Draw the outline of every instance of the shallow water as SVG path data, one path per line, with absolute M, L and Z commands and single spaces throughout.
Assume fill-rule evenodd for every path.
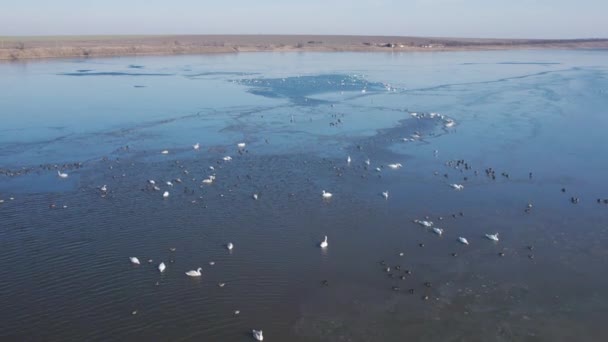
M 608 160 L 603 150 L 608 122 L 608 51 L 501 51 L 404 54 L 357 53 L 251 54 L 61 60 L 0 64 L 0 104 L 2 119 L 0 131 L 0 257 L 4 266 L 0 269 L 1 337 L 3 341 L 127 340 L 216 341 L 251 341 L 250 329 L 263 329 L 267 341 L 540 341 L 605 340 L 608 333 L 603 321 L 608 313 L 607 274 L 608 205 L 595 201 L 608 198 L 605 176 Z M 412 221 L 427 217 L 445 232 L 440 237 Z M 203 267 L 201 279 L 188 278 L 183 272 Z M 498 244 L 484 238 L 484 234 L 499 232 Z M 330 238 L 327 250 L 317 247 L 325 234 Z M 200 182 L 211 174 L 218 176 L 211 186 Z M 154 191 L 146 180 L 154 178 L 162 191 Z M 168 265 L 163 275 L 155 269 L 161 260 Z M 322 189 L 334 193 L 330 200 L 321 199 Z M 142 265 L 130 265 L 129 256 L 138 256 Z M 462 192 L 451 189 L 450 183 L 465 184 Z M 405 166 L 394 171 L 386 165 L 398 162 Z M 464 160 L 471 168 L 452 164 L 453 160 Z M 458 244 L 459 235 L 467 238 L 471 245 Z M 57 176 L 58 169 L 70 174 L 66 180 Z M 229 240 L 236 246 L 230 253 L 224 246 Z M 483 170 L 496 169 L 495 180 Z

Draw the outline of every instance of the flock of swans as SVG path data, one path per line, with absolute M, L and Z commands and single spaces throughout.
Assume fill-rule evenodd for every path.
M 414 223 L 428 229 L 440 237 L 444 235 L 444 228 L 435 227 L 433 222 L 428 220 L 414 220 Z M 202 266 L 197 269 L 186 271 L 185 276 L 197 278 L 202 277 L 203 273 Z M 263 341 L 263 330 L 254 330 L 251 331 L 253 338 L 259 341 Z M 330 200 L 335 195 L 325 190 L 321 190 L 321 196 L 323 200 Z M 202 184 L 212 184 L 216 178 L 215 174 L 211 174 L 206 178 L 202 180 Z M 490 234 L 488 233 L 485 238 L 494 242 L 499 242 L 499 233 Z M 327 249 L 329 245 L 328 242 L 328 236 L 324 236 L 324 239 L 317 244 L 322 249 Z M 391 163 L 386 165 L 389 169 L 398 170 L 404 166 L 400 163 Z M 148 180 L 148 184 L 156 191 L 161 191 L 155 180 Z M 162 274 L 167 269 L 167 265 L 162 261 L 157 267 L 158 271 Z M 460 191 L 464 189 L 464 185 L 455 183 L 448 185 L 455 190 Z M 459 236 L 456 241 L 469 246 L 469 242 L 465 237 Z M 129 257 L 130 262 L 134 265 L 141 265 L 140 260 L 136 257 Z M 228 251 L 234 250 L 234 245 L 231 241 L 224 245 Z M 108 191 L 107 185 L 102 185 L 99 189 L 104 196 Z M 389 190 L 380 193 L 385 200 L 389 200 Z M 58 171 L 58 177 L 65 178 L 70 177 L 67 173 Z M 245 143 L 237 143 L 238 150 L 242 152 L 246 145 Z M 353 160 L 349 154 L 346 159 L 347 166 L 352 164 Z M 169 198 L 170 194 L 166 189 L 162 194 L 163 199 Z M 225 156 L 221 159 L 225 162 L 230 162 L 233 158 L 229 156 Z M 200 142 L 191 146 L 195 150 L 200 150 Z M 252 196 L 254 200 L 259 200 L 259 195 L 255 192 Z M 370 159 L 366 159 L 363 163 L 367 166 L 371 165 Z M 173 187 L 171 180 L 164 183 L 169 187 Z M 169 154 L 169 150 L 162 150 L 161 154 L 165 155 Z M 181 184 L 181 178 L 173 180 Z M 235 309 L 234 314 L 237 315 L 241 312 Z M 223 287 L 226 283 L 219 283 L 218 286 Z M 214 167 L 210 165 L 209 170 L 214 171 Z M 381 168 L 375 168 L 376 171 L 381 172 Z M 390 268 L 387 267 L 386 271 L 390 273 Z M 215 264 L 212 260 L 209 265 Z

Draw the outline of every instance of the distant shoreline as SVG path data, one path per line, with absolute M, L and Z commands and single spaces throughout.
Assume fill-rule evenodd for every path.
M 451 51 L 506 50 L 529 49 L 608 49 L 608 39 L 579 39 L 557 40 L 535 39 L 490 39 L 403 37 L 393 36 L 331 36 L 309 35 L 156 35 L 154 36 L 59 36 L 37 37 L 0 37 L 0 60 L 11 61 L 53 58 L 139 56 L 255 52 L 406 52 Z

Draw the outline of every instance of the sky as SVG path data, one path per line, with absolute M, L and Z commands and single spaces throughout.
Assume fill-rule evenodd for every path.
M 187 34 L 284 34 L 375 35 L 500 38 L 608 38 L 608 0 L 11 0 L 0 0 L 0 36 L 43 35 Z

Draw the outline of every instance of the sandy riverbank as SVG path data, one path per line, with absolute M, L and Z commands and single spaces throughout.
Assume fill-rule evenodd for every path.
M 183 35 L 175 36 L 72 36 L 20 37 L 0 37 L 0 60 L 14 60 L 48 58 L 90 57 L 117 56 L 190 54 L 225 53 L 267 51 L 287 52 L 308 51 L 348 51 L 359 52 L 392 51 L 404 52 L 411 51 L 446 51 L 479 50 L 534 49 L 608 49 L 608 39 L 545 40 L 503 39 L 437 38 L 374 36 L 257 35 Z

